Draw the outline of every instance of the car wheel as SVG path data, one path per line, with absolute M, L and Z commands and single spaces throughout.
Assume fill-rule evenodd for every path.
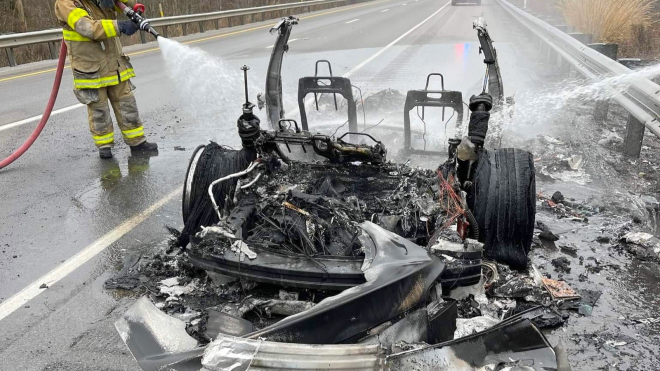
M 184 182 L 182 202 L 182 214 L 184 223 L 188 219 L 190 211 L 191 205 L 192 196 L 193 182 L 195 178 L 195 174 L 199 161 L 204 150 L 206 146 L 204 145 L 200 145 L 194 150 L 188 165 Z
M 194 152 L 189 164 L 184 183 L 184 188 L 182 204 L 182 211 L 184 228 L 179 239 L 179 246 L 186 246 L 190 238 L 199 230 L 200 226 L 213 225 L 219 221 L 208 194 L 208 187 L 214 181 L 225 176 L 244 170 L 256 157 L 255 151 L 241 150 L 231 150 L 212 142 L 207 145 L 198 147 Z M 218 205 L 222 210 L 227 195 L 231 193 L 236 184 L 236 178 L 214 186 L 214 195 Z
M 535 171 L 532 153 L 523 150 L 506 148 L 488 151 L 484 150 L 480 155 L 479 162 L 475 173 L 473 189 L 468 198 L 468 203 L 476 218 L 480 233 L 479 240 L 485 244 L 485 256 L 498 261 L 509 264 L 513 267 L 525 267 L 528 261 L 527 256 L 531 247 L 535 222 L 536 202 Z

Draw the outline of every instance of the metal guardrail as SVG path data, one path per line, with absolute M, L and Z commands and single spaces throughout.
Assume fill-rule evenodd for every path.
M 188 15 L 183 15 L 149 19 L 152 26 L 157 27 L 164 27 L 176 25 L 183 25 L 193 23 L 200 23 L 200 32 L 204 32 L 204 22 L 211 21 L 216 21 L 227 18 L 239 16 L 251 15 L 274 11 L 287 10 L 306 7 L 347 2 L 351 0 L 313 0 L 291 3 L 230 10 Z M 49 43 L 52 58 L 57 58 L 57 49 L 54 43 L 61 41 L 62 37 L 62 29 L 50 29 L 34 32 L 20 33 L 4 35 L 0 35 L 0 47 L 6 50 L 11 66 L 15 66 L 16 62 L 13 53 L 12 48 L 29 45 L 44 43 Z M 147 42 L 144 33 L 141 33 L 141 39 L 142 43 Z M 219 28 L 217 24 L 215 28 Z M 162 34 L 166 36 L 166 32 Z
M 497 0 L 510 14 L 556 52 L 574 68 L 581 73 L 592 80 L 597 81 L 608 78 L 633 72 L 623 65 L 591 48 L 568 34 L 517 7 L 506 0 Z M 611 97 L 622 106 L 637 120 L 657 136 L 660 137 L 660 86 L 647 79 L 643 78 L 632 83 L 623 91 L 618 92 Z M 641 137 L 639 146 L 641 150 Z

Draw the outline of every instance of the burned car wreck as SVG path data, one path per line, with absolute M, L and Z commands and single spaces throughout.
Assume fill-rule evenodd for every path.
M 458 127 L 463 123 L 463 100 L 461 92 L 430 89 L 408 91 L 400 133 L 406 139 L 398 156 L 425 156 L 438 159 L 436 168 L 426 169 L 389 161 L 386 146 L 374 136 L 358 130 L 356 104 L 349 79 L 331 75 L 300 78 L 298 97 L 301 124 L 285 116 L 282 100 L 281 65 L 296 18 L 283 18 L 270 32 L 278 34 L 269 64 L 265 93 L 258 96 L 259 105 L 267 107 L 268 129 L 254 113 L 247 89 L 248 68 L 244 66 L 245 100 L 237 126 L 243 147 L 237 151 L 212 142 L 194 150 L 185 179 L 182 207 L 184 226 L 171 250 L 150 262 L 152 295 L 141 298 L 115 323 L 120 335 L 143 370 L 361 369 L 368 370 L 404 369 L 491 370 L 569 370 L 561 349 L 554 351 L 537 326 L 560 317 L 542 304 L 515 308 L 516 301 L 485 298 L 484 287 L 500 297 L 517 290 L 528 289 L 522 297 L 534 296 L 538 304 L 548 303 L 550 293 L 524 283 L 510 288 L 512 269 L 526 267 L 535 222 L 535 174 L 531 153 L 515 149 L 485 149 L 490 113 L 505 105 L 496 54 L 482 18 L 474 22 L 485 58 L 486 73 L 482 92 L 470 98 L 467 135 L 449 141 L 448 154 L 414 148 L 409 112 L 430 107 L 455 110 Z M 311 133 L 306 115 L 309 97 L 332 96 L 346 99 L 348 131 L 338 136 Z M 105 287 L 122 287 L 112 279 Z

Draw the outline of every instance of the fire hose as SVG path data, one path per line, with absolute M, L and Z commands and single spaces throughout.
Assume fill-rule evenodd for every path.
M 27 151 L 36 140 L 41 133 L 47 122 L 50 116 L 58 94 L 61 82 L 65 60 L 66 60 L 67 48 L 66 44 L 62 42 L 56 71 L 56 75 L 48 102 L 39 123 L 30 136 L 24 143 L 9 156 L 0 162 L 0 170 L 12 163 Z
M 53 84 L 50 96 L 43 114 L 37 126 L 26 141 L 22 145 L 6 158 L 0 162 L 0 169 L 4 168 L 22 156 L 32 145 L 40 135 L 49 119 L 56 101 L 61 83 L 67 51 L 66 43 L 62 41 L 57 65 L 55 78 Z M 143 17 L 141 13 L 144 9 L 144 7 L 136 11 L 128 7 L 123 3 L 117 0 L 116 5 L 129 19 L 138 25 L 141 30 L 151 33 L 156 39 L 160 36 L 150 25 L 147 19 Z

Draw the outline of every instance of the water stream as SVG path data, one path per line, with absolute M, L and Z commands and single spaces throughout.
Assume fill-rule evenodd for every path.
M 570 79 L 547 87 L 539 91 L 529 91 L 516 98 L 515 120 L 524 123 L 537 120 L 541 117 L 546 118 L 555 116 L 562 113 L 566 106 L 579 102 L 591 103 L 598 100 L 612 99 L 628 88 L 631 84 L 643 79 L 648 79 L 660 76 L 660 63 L 628 73 L 610 77 L 594 82 L 583 79 Z
M 244 91 L 243 74 L 238 65 L 232 65 L 225 60 L 212 55 L 200 49 L 181 44 L 175 41 L 161 37 L 157 39 L 166 64 L 167 76 L 172 80 L 178 100 L 189 117 L 200 130 L 212 129 L 224 144 L 232 144 L 238 140 L 235 130 L 236 121 L 241 113 L 241 107 L 245 98 Z M 250 92 L 253 96 L 259 89 L 251 84 Z M 250 79 L 254 80 L 257 76 L 251 75 Z

